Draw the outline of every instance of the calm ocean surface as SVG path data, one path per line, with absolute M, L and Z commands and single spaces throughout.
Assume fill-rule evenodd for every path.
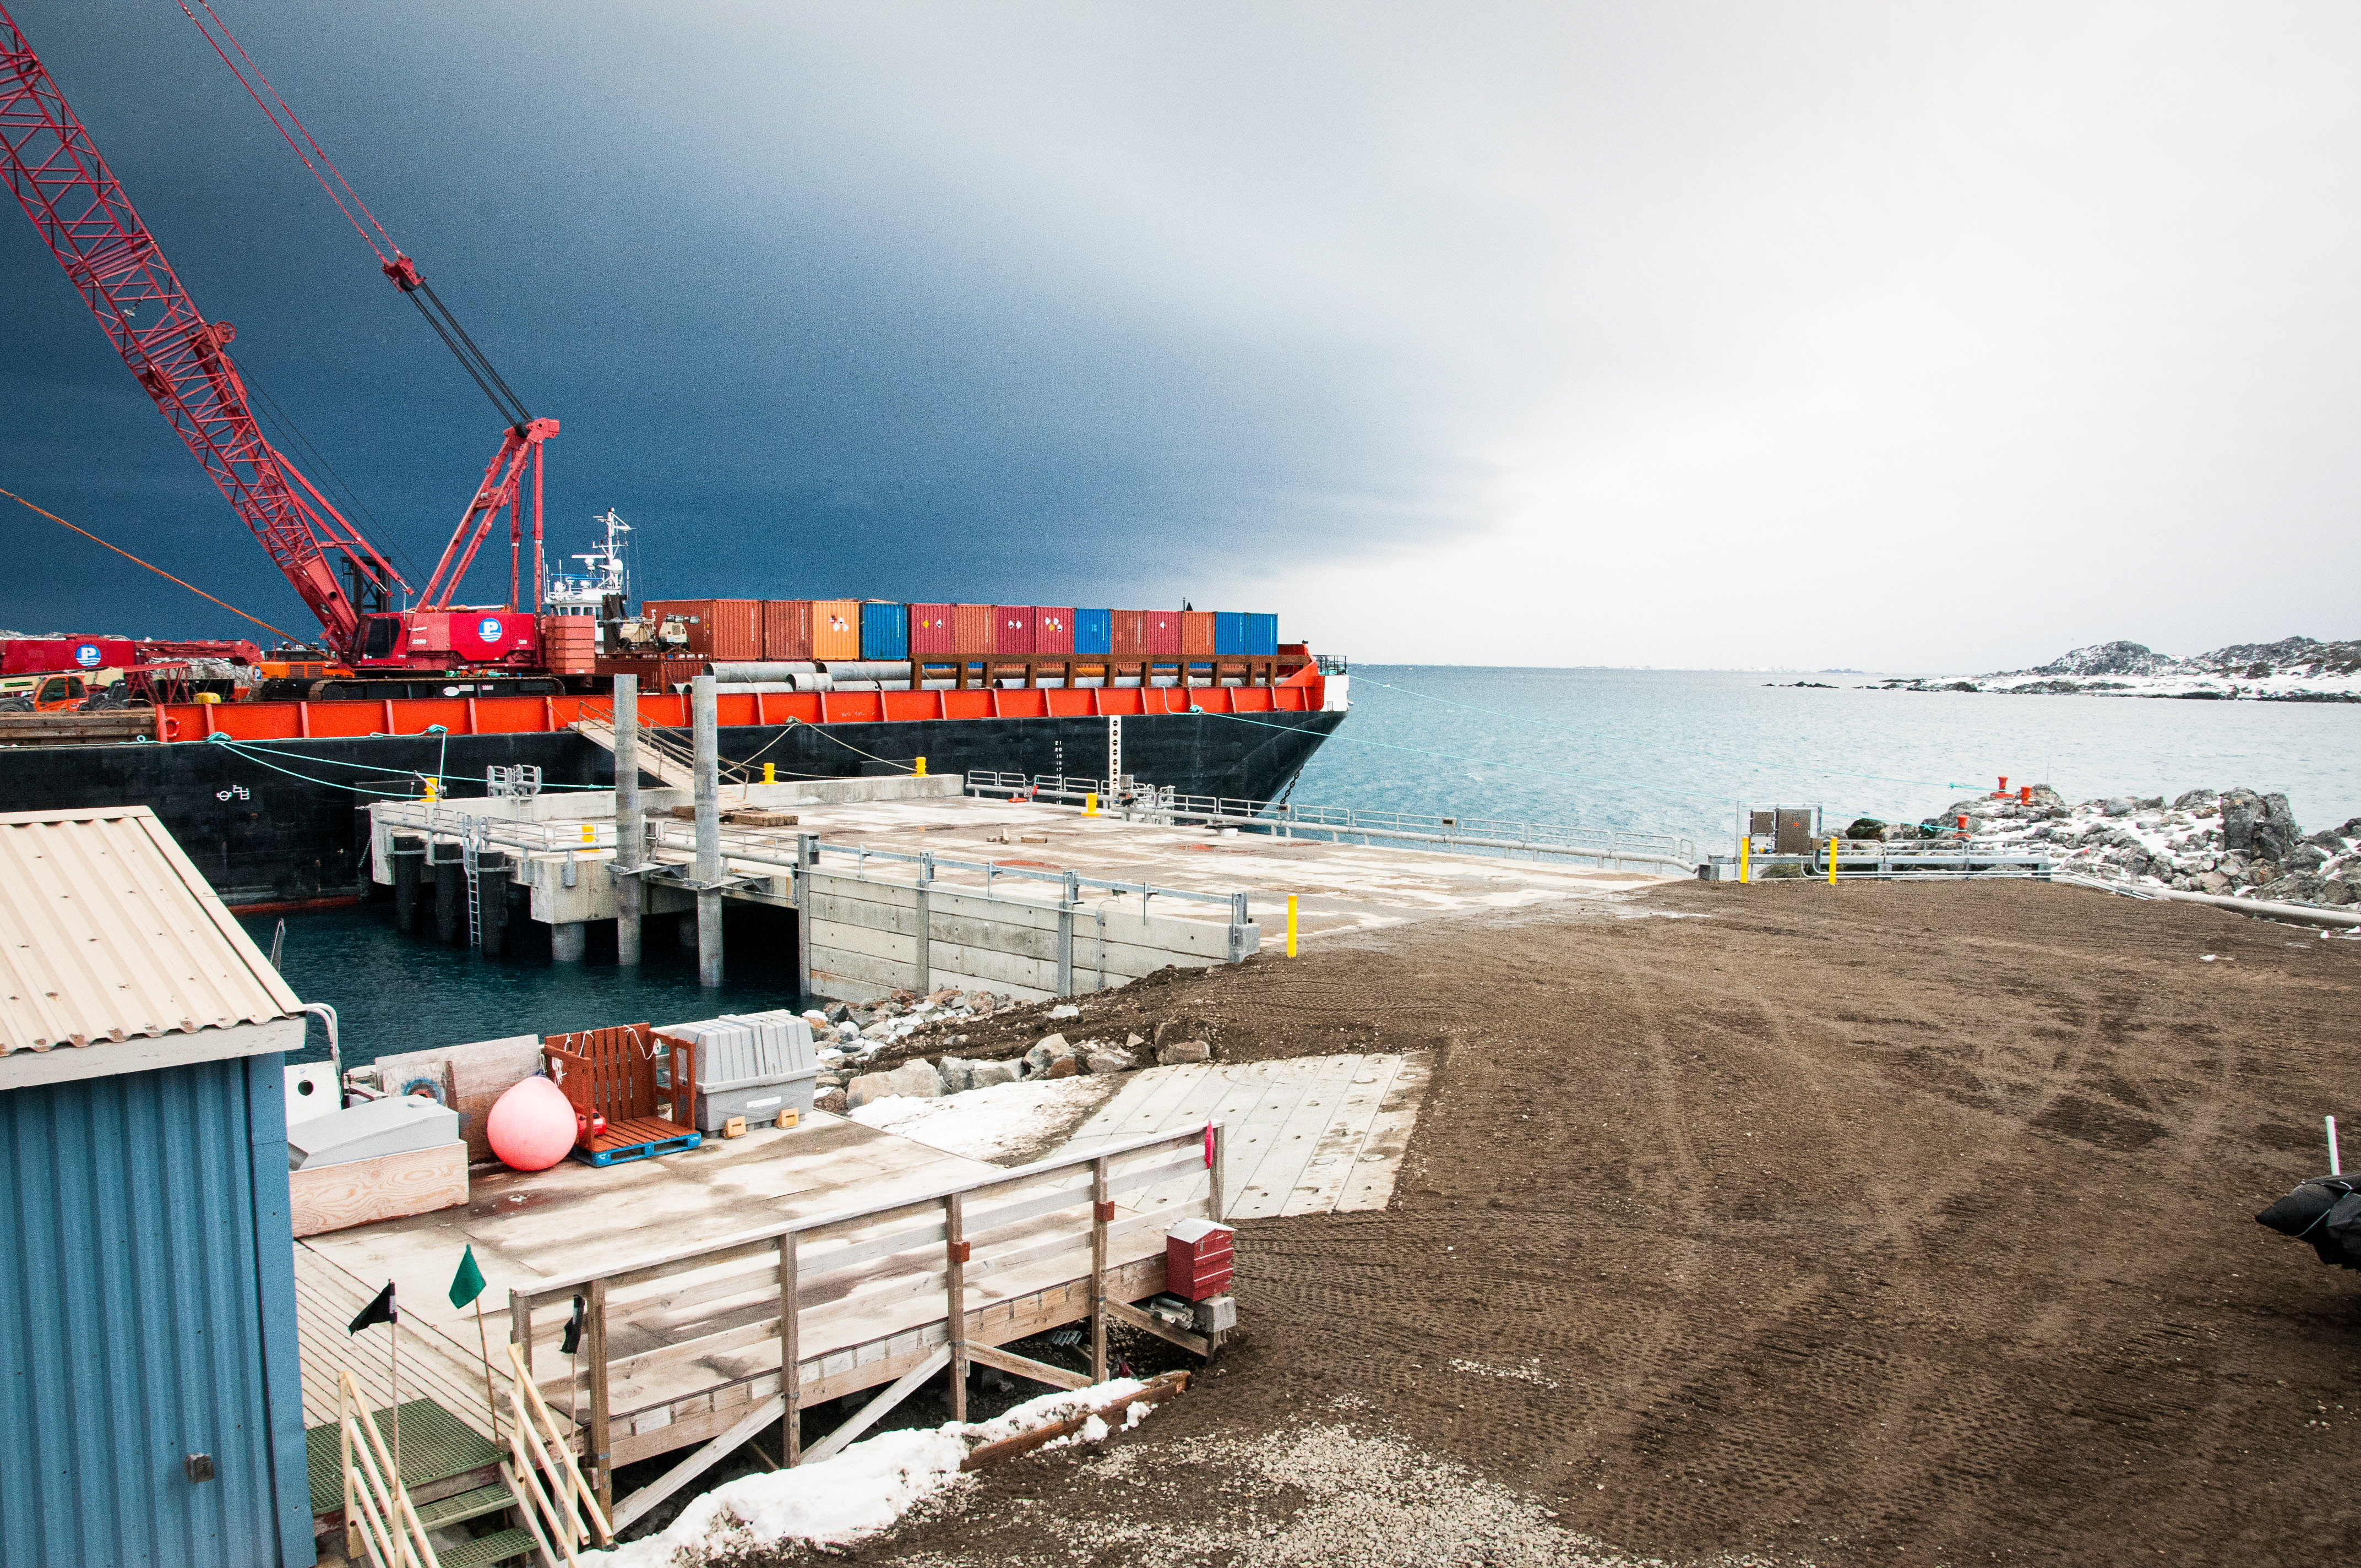
M 2199 785 L 2284 791 L 2306 832 L 2361 816 L 2361 704 L 2300 704 L 1861 690 L 1875 676 L 1717 672 L 1355 665 L 1350 717 L 1301 774 L 1295 801 L 1676 833 L 1727 851 L 1741 803 L 1821 805 L 1830 818 L 1919 819 L 2007 774 L 2012 784 L 2048 783 L 2071 801 L 2112 795 L 2168 795 Z M 1767 684 L 1827 681 L 1831 691 Z
M 2361 706 L 1892 692 L 1861 689 L 1866 676 L 1742 673 L 1360 665 L 1353 671 L 1353 713 L 1305 771 L 1293 796 L 1298 802 L 1675 833 L 1695 840 L 1699 853 L 1727 850 L 1740 804 L 1818 804 L 1835 819 L 1918 819 L 2006 774 L 2015 783 L 2048 783 L 2071 800 L 2117 794 L 2170 795 L 2197 785 L 2284 791 L 2307 832 L 2361 814 Z M 664 1023 L 792 1003 L 789 961 L 732 953 L 730 985 L 717 995 L 699 992 L 690 957 L 649 936 L 647 963 L 634 974 L 604 961 L 562 967 L 532 959 L 493 962 L 392 933 L 387 903 L 288 918 L 283 967 L 298 993 L 339 1008 L 346 1061 L 506 1035 L 640 1021 Z M 267 950 L 276 918 L 265 916 L 246 923 Z M 1827 680 L 1831 691 L 1769 683 Z

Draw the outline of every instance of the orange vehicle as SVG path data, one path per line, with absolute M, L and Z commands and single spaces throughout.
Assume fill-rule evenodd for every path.
M 96 688 L 80 674 L 24 674 L 0 679 L 0 706 L 19 709 L 17 699 L 27 702 L 33 712 L 68 712 L 81 709 Z

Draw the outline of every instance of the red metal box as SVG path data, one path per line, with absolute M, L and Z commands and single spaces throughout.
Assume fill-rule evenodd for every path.
M 710 602 L 713 627 L 708 656 L 715 661 L 751 662 L 763 658 L 763 609 L 762 601 L 748 599 L 717 599 Z
M 909 653 L 914 657 L 949 655 L 961 651 L 956 644 L 956 606 L 947 603 L 911 603 L 907 605 Z
M 1143 611 L 1147 652 L 1151 655 L 1180 655 L 1182 652 L 1181 613 L 1178 611 Z
M 1138 610 L 1115 609 L 1111 611 L 1111 653 L 1116 657 L 1139 657 L 1149 653 L 1147 626 L 1148 612 Z
M 681 647 L 684 652 L 704 658 L 712 658 L 714 616 L 712 600 L 642 600 L 642 617 L 657 622 L 677 616 L 685 620 L 688 641 Z
M 1214 612 L 1184 611 L 1180 616 L 1181 635 L 1179 652 L 1186 657 L 1210 657 L 1215 653 Z
M 1071 607 L 1035 607 L 1033 611 L 1035 630 L 1033 651 L 1038 653 L 1071 653 L 1073 650 L 1073 630 L 1074 612 Z
M 807 600 L 766 601 L 763 608 L 763 660 L 791 663 L 811 659 L 812 602 Z
M 1001 654 L 1029 654 L 1035 652 L 1035 622 L 1033 606 L 995 606 L 994 641 L 991 652 Z
M 1167 1232 L 1166 1290 L 1192 1301 L 1202 1300 L 1227 1291 L 1232 1279 L 1234 1256 L 1234 1227 L 1202 1219 L 1180 1222 Z

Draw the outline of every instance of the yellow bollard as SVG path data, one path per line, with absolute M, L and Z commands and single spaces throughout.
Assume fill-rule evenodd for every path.
M 927 759 L 923 756 L 917 756 L 915 761 L 915 777 L 927 777 Z
M 1082 815 L 1085 817 L 1094 817 L 1098 815 L 1098 795 L 1094 793 L 1086 793 L 1084 806 Z
M 762 782 L 765 784 L 771 784 L 775 783 L 775 764 L 772 762 L 764 762 L 763 766 L 763 777 Z
M 1298 895 L 1290 894 L 1287 898 L 1286 955 L 1290 958 L 1297 956 L 1298 947 Z
M 1828 882 L 1830 886 L 1837 886 L 1839 863 L 1838 855 L 1839 840 L 1832 833 L 1826 840 L 1828 861 Z
M 439 792 L 439 781 L 435 776 L 428 775 L 424 781 L 423 801 L 428 804 L 434 804 L 438 801 Z
M 1739 858 L 1739 882 L 1742 884 L 1749 881 L 1749 855 L 1751 845 L 1751 834 L 1741 836 Z

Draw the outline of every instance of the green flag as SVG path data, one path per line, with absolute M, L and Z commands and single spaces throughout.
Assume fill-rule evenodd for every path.
M 466 1250 L 449 1288 L 449 1299 L 454 1308 L 463 1308 L 476 1299 L 486 1288 L 486 1280 L 473 1257 L 471 1244 Z

